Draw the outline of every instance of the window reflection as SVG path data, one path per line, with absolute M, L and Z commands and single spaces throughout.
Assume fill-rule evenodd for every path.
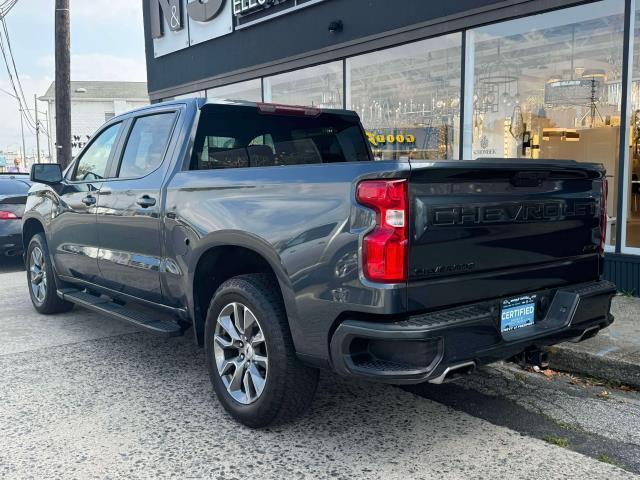
M 472 145 L 471 154 L 474 159 L 492 157 L 542 159 L 567 159 L 604 164 L 608 173 L 610 190 L 607 207 L 609 228 L 612 233 L 607 242 L 614 245 L 617 197 L 616 185 L 621 117 L 621 78 L 623 57 L 624 19 L 624 0 L 606 0 L 596 3 L 552 12 L 475 29 L 469 33 L 468 42 L 473 53 L 473 80 Z
M 172 98 L 167 98 L 163 99 L 166 101 L 171 100 L 177 100 L 195 98 L 205 98 L 206 96 L 205 91 L 198 91 L 189 93 L 186 94 L 178 95 Z
M 321 108 L 334 108 L 339 109 L 343 108 L 343 73 L 342 62 L 338 61 L 278 75 L 264 79 L 265 101 L 285 104 L 311 106 Z
M 214 98 L 234 100 L 240 100 L 254 102 L 262 102 L 262 85 L 260 79 L 252 79 L 254 80 L 245 81 L 229 85 L 213 88 L 206 91 L 206 96 L 210 98 Z
M 640 248 L 640 22 L 640 7 L 635 11 L 635 28 L 633 40 L 634 44 L 633 49 L 634 55 L 632 69 L 632 79 L 630 94 L 631 110 L 630 115 L 631 129 L 630 134 L 631 146 L 626 174 L 628 183 L 627 196 L 626 247 Z
M 377 157 L 425 159 L 458 159 L 458 136 L 460 112 L 461 66 L 461 34 L 452 34 L 359 56 L 347 60 L 348 107 L 358 112 L 367 131 Z

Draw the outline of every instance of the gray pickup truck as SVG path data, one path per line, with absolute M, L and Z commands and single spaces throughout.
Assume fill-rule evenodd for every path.
M 28 285 L 34 307 L 42 314 L 62 312 L 78 305 L 164 335 L 180 335 L 189 330 L 205 350 L 208 369 L 218 399 L 234 418 L 252 427 L 262 427 L 298 416 L 312 402 L 320 369 L 329 369 L 343 376 L 397 384 L 440 383 L 475 366 L 538 351 L 544 346 L 568 340 L 581 341 L 611 324 L 610 304 L 616 286 L 602 279 L 606 186 L 602 166 L 566 161 L 497 160 L 438 162 L 410 159 L 375 161 L 358 116 L 353 112 L 267 104 L 192 99 L 154 105 L 116 117 L 103 126 L 65 172 L 55 164 L 36 164 L 22 224 Z

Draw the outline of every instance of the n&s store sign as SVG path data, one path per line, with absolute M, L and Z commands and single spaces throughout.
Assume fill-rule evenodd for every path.
M 188 47 L 232 33 L 235 28 L 239 28 L 306 6 L 311 0 L 209 0 L 205 2 L 198 0 L 147 0 L 149 4 L 149 13 L 150 26 L 154 47 L 154 57 L 160 57 Z

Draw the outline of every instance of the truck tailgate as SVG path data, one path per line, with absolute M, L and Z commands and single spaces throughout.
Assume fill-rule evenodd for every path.
M 506 160 L 498 162 L 412 163 L 409 193 L 411 222 L 409 262 L 409 309 L 428 309 L 527 292 L 597 279 L 600 273 L 601 208 L 604 172 L 601 166 L 562 161 L 539 163 Z

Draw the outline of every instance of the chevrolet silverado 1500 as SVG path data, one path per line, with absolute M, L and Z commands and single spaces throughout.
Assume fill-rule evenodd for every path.
M 22 225 L 28 285 L 34 307 L 43 314 L 62 312 L 79 305 L 171 337 L 189 331 L 205 350 L 209 374 L 219 401 L 238 420 L 254 428 L 284 421 L 303 412 L 313 398 L 321 367 L 345 376 L 397 384 L 440 383 L 461 372 L 567 340 L 579 341 L 610 325 L 614 285 L 602 279 L 606 185 L 602 166 L 569 161 L 525 160 L 430 161 L 413 158 L 376 161 L 358 117 L 354 112 L 268 104 L 190 99 L 153 105 L 109 120 L 64 172 L 59 165 L 35 165 Z

